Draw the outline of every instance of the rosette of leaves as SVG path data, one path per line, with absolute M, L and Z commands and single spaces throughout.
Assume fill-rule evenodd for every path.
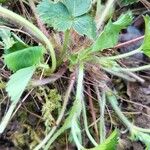
M 91 39 L 95 39 L 96 37 L 96 27 L 95 23 L 93 19 L 90 15 L 87 14 L 89 11 L 91 7 L 92 1 L 90 0 L 67 0 L 63 0 L 56 3 L 52 2 L 54 1 L 47 0 L 43 0 L 42 3 L 41 1 L 37 7 L 37 10 L 41 19 L 42 19 L 44 23 L 53 28 L 59 31 L 65 31 L 72 28 L 81 35 L 85 35 L 89 38 Z

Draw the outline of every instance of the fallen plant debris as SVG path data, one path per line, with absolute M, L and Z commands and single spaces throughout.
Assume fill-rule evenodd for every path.
M 2 0 L 0 7 L 0 47 L 1 51 L 0 56 L 0 105 L 0 149 L 29 149 L 38 150 L 42 149 L 46 150 L 50 149 L 109 150 L 135 149 L 138 144 L 140 149 L 150 150 L 150 104 L 149 100 L 150 80 L 149 75 L 150 63 L 150 14 L 149 16 L 150 3 L 146 0 L 120 0 L 118 1 L 112 0 L 105 1 L 93 0 L 18 0 L 12 1 Z M 143 14 L 139 11 L 144 9 Z

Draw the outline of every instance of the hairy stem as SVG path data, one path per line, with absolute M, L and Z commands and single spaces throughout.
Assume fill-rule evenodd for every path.
M 106 137 L 106 133 L 105 124 L 104 116 L 106 101 L 106 96 L 104 91 L 102 91 L 102 96 L 101 98 L 100 93 L 98 87 L 96 87 L 96 91 L 99 104 L 100 108 L 100 143 L 103 143 L 105 141 Z
M 77 86 L 76 95 L 76 99 L 78 108 L 75 111 L 74 116 L 73 114 L 73 119 L 71 121 L 71 132 L 76 145 L 79 148 L 77 149 L 81 149 L 83 148 L 81 144 L 79 143 L 83 142 L 81 140 L 81 130 L 79 128 L 77 123 L 78 119 L 80 116 L 82 109 L 83 93 L 84 86 L 82 85 L 84 85 L 83 80 L 84 82 L 84 64 L 81 63 L 79 66 L 78 73 Z
M 150 129 L 146 129 L 139 127 L 136 126 L 130 122 L 124 114 L 123 114 L 118 105 L 117 102 L 116 96 L 114 95 L 113 94 L 111 91 L 107 91 L 106 94 L 108 100 L 111 105 L 116 113 L 120 119 L 129 130 L 131 133 L 135 130 L 147 133 L 150 133 Z
M 106 59 L 111 60 L 115 60 L 127 57 L 131 56 L 140 52 L 141 52 L 141 48 L 139 48 L 130 52 L 118 55 L 114 56 L 106 57 L 102 57 L 102 59 L 105 59 L 108 60 Z
M 69 115 L 65 121 L 63 125 L 52 137 L 49 141 L 45 148 L 45 150 L 48 150 L 50 146 L 60 134 L 61 134 L 66 130 L 70 128 L 71 128 L 71 132 L 74 139 L 74 141 L 76 141 L 77 146 L 81 148 L 82 148 L 82 146 L 79 141 L 78 138 L 77 134 L 76 136 L 75 128 L 78 127 L 76 123 L 77 120 L 81 113 L 81 101 L 83 98 L 82 99 L 83 89 L 83 78 L 84 74 L 83 70 L 83 66 L 81 63 L 81 67 L 80 65 L 78 75 L 77 88 L 76 99 L 73 104 L 73 106 L 70 111 Z M 77 74 L 77 71 L 76 72 Z
M 145 70 L 150 69 L 150 65 L 145 65 L 143 66 L 142 66 L 134 68 L 118 68 L 117 67 L 118 71 L 129 72 L 135 72 Z
M 112 92 L 107 92 L 106 95 L 109 102 L 118 116 L 122 121 L 128 128 L 130 131 L 133 125 L 131 127 L 131 125 L 130 121 L 126 118 L 120 109 L 117 105 L 117 100 L 115 94 L 114 96 Z
M 98 145 L 92 136 L 89 131 L 87 119 L 86 109 L 85 104 L 83 99 L 82 101 L 83 115 L 84 123 L 85 131 L 88 137 L 94 146 L 98 146 Z
M 66 30 L 65 33 L 64 41 L 63 46 L 62 52 L 62 56 L 67 55 L 67 47 L 69 42 L 70 34 L 70 30 Z
M 106 18 L 109 13 L 110 9 L 113 7 L 115 0 L 108 0 L 105 8 L 102 14 L 101 13 L 101 17 L 99 21 L 98 20 L 97 29 L 99 30 L 103 24 Z
M 115 71 L 114 70 L 102 67 L 102 69 L 111 74 L 122 78 L 126 80 L 131 82 L 135 82 L 136 81 L 135 78 L 133 78 L 127 74 Z

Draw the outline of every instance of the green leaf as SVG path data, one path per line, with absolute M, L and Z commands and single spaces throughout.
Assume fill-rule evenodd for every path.
M 5 54 L 6 54 L 16 51 L 23 49 L 28 47 L 29 46 L 25 44 L 18 36 L 13 33 L 8 29 L 2 28 L 0 28 L 0 37 L 3 43 L 4 48 L 5 52 Z
M 9 54 L 13 52 L 18 51 L 23 49 L 28 48 L 28 45 L 25 44 L 19 41 L 15 41 L 17 42 L 14 42 L 12 46 L 8 49 L 5 49 L 5 54 Z
M 66 6 L 69 11 L 70 14 L 75 17 L 80 16 L 88 12 L 91 7 L 92 1 L 90 0 L 63 0 L 64 5 Z
M 106 139 L 104 143 L 101 144 L 94 148 L 88 150 L 116 150 L 116 149 L 118 142 L 118 134 L 117 130 L 114 130 L 110 136 Z
M 53 2 L 48 0 L 44 0 L 37 6 L 37 10 L 40 16 L 44 23 L 55 29 L 59 31 L 65 31 L 72 28 L 81 35 L 86 35 L 91 39 L 95 39 L 96 35 L 96 25 L 92 17 L 89 16 L 85 14 L 87 11 L 85 11 L 86 7 L 90 7 L 89 4 L 90 2 L 91 4 L 91 0 L 86 1 L 80 0 L 80 2 L 83 2 L 85 5 L 81 11 L 82 12 L 78 11 L 76 7 L 75 8 L 79 14 L 82 14 L 82 16 L 78 16 L 78 17 L 72 15 L 72 12 L 70 13 L 67 8 L 68 6 L 70 10 L 72 8 L 69 4 L 74 2 L 73 0 L 72 2 L 69 0 L 63 1 L 63 3 L 60 2 L 56 3 Z M 79 1 L 77 0 L 76 1 L 75 6 L 78 6 Z M 82 7 L 81 3 L 80 5 L 80 7 Z M 66 5 L 66 6 L 64 5 L 65 3 Z M 76 13 L 75 11 L 74 13 Z
M 12 46 L 15 42 L 11 36 L 11 33 L 9 29 L 1 28 L 0 29 L 0 39 L 1 39 L 3 43 L 4 49 L 9 49 L 11 46 L 12 48 Z
M 73 27 L 75 31 L 82 35 L 86 35 L 91 39 L 95 39 L 96 37 L 96 31 L 95 33 L 96 29 L 96 26 L 94 20 L 93 22 L 93 18 L 87 15 L 83 15 L 83 16 L 75 18 L 73 23 Z
M 104 29 L 99 36 L 96 41 L 93 45 L 93 49 L 92 50 L 93 52 L 98 51 L 102 51 L 104 49 L 110 48 L 116 45 L 118 41 L 119 36 L 119 32 L 123 29 L 127 27 L 132 21 L 133 17 L 132 18 L 132 14 L 130 11 L 125 14 L 121 15 L 117 21 L 113 23 L 111 20 L 108 23 L 105 27 Z
M 133 12 L 129 11 L 125 14 L 123 14 L 118 18 L 119 19 L 112 24 L 116 26 L 116 29 L 118 26 L 118 30 L 125 28 L 132 23 L 133 17 L 132 13 Z
M 146 15 L 144 18 L 145 22 L 145 34 L 144 41 L 142 45 L 142 50 L 144 53 L 145 54 L 150 57 L 150 16 Z
M 17 51 L 4 55 L 4 61 L 8 68 L 13 71 L 17 71 L 17 70 L 31 66 L 36 65 L 39 63 L 43 53 L 43 47 L 41 46 L 34 46 L 36 47 L 32 47 L 26 48 L 22 50 Z
M 69 56 L 70 64 L 73 65 L 77 64 L 78 62 L 78 55 L 79 57 L 78 53 L 74 53 L 76 54 L 73 54 Z
M 22 94 L 31 78 L 35 70 L 35 66 L 32 66 L 27 68 L 21 69 L 19 70 L 10 77 L 10 79 L 7 84 L 6 90 L 8 93 L 9 97 L 11 97 L 11 101 L 15 101 L 15 102 L 19 100 Z
M 66 31 L 66 30 L 71 28 L 73 20 L 73 19 L 69 13 L 67 9 L 64 4 L 60 2 L 56 3 L 53 2 L 48 0 L 44 0 L 37 6 L 37 10 L 40 16 L 40 17 L 44 22 L 45 23 L 52 27 L 53 27 L 57 30 L 62 31 Z

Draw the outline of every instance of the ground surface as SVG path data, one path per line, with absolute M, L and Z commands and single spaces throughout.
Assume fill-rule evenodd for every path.
M 25 101 L 20 103 L 21 105 L 12 120 L 9 124 L 4 134 L 0 135 L 0 150 L 15 150 L 19 149 L 24 150 L 32 149 L 32 147 L 38 143 L 39 139 L 43 137 L 44 127 L 43 116 L 41 111 L 44 97 L 44 93 L 49 93 L 49 88 L 53 89 L 57 88 L 59 92 L 63 95 L 64 91 L 68 82 L 69 75 L 68 74 L 68 70 L 58 81 L 51 85 L 47 85 L 44 87 L 37 87 L 32 90 L 30 89 L 25 92 L 23 96 L 29 94 Z M 132 83 L 109 75 L 107 75 L 111 82 L 112 86 L 115 87 L 120 96 L 120 101 L 119 99 L 120 106 L 125 115 L 137 125 L 144 128 L 150 128 L 150 71 L 145 71 L 141 72 L 138 72 L 137 75 L 146 81 L 143 83 L 136 82 Z M 122 147 L 118 146 L 118 150 L 144 150 L 144 146 L 139 142 L 132 142 L 128 137 L 128 133 L 125 129 L 121 122 L 118 120 L 113 111 L 109 108 L 113 119 L 112 123 L 109 118 L 107 121 L 108 131 L 109 132 L 111 124 L 115 127 L 121 128 L 121 138 L 120 143 L 122 143 Z M 21 0 L 16 0 L 4 4 L 4 6 L 20 14 L 35 23 L 35 18 L 29 6 Z M 52 148 L 54 150 L 61 150 L 65 149 L 72 150 L 76 149 L 73 144 L 70 144 L 68 140 L 69 134 L 70 133 L 66 133 L 57 140 Z M 134 13 L 136 18 L 147 10 L 145 6 L 140 1 L 138 4 L 121 7 L 117 6 L 117 15 L 129 9 L 131 9 Z M 4 88 L 0 86 L 0 119 L 4 115 L 9 105 L 8 98 Z M 0 67 L 0 81 L 7 82 L 11 72 L 3 65 L 2 53 L 1 52 Z M 77 51 L 78 46 L 82 46 L 82 41 L 87 42 L 87 46 L 90 42 L 82 37 L 81 36 L 79 40 L 77 35 L 73 37 L 74 46 L 73 48 Z M 135 59 L 136 64 L 135 65 L 131 59 L 127 59 L 125 60 L 121 60 L 120 64 L 121 63 L 125 65 L 132 66 L 141 65 L 141 59 Z M 23 35 L 21 35 L 26 42 L 35 44 L 33 40 Z M 142 59 L 142 63 L 147 64 L 150 62 L 150 60 L 144 57 Z M 143 23 L 137 28 L 142 34 L 143 30 Z M 88 105 L 89 109 L 89 118 L 91 118 L 91 110 L 90 105 Z M 87 140 L 85 137 L 84 141 L 85 145 L 89 145 Z M 55 125 L 55 116 L 54 119 L 50 126 Z M 97 108 L 95 107 L 96 114 L 98 114 Z M 72 103 L 71 101 L 69 105 L 68 103 L 68 108 Z M 60 37 L 63 35 L 60 33 Z M 106 117 L 108 114 L 106 111 Z M 36 75 L 39 76 L 39 74 Z

